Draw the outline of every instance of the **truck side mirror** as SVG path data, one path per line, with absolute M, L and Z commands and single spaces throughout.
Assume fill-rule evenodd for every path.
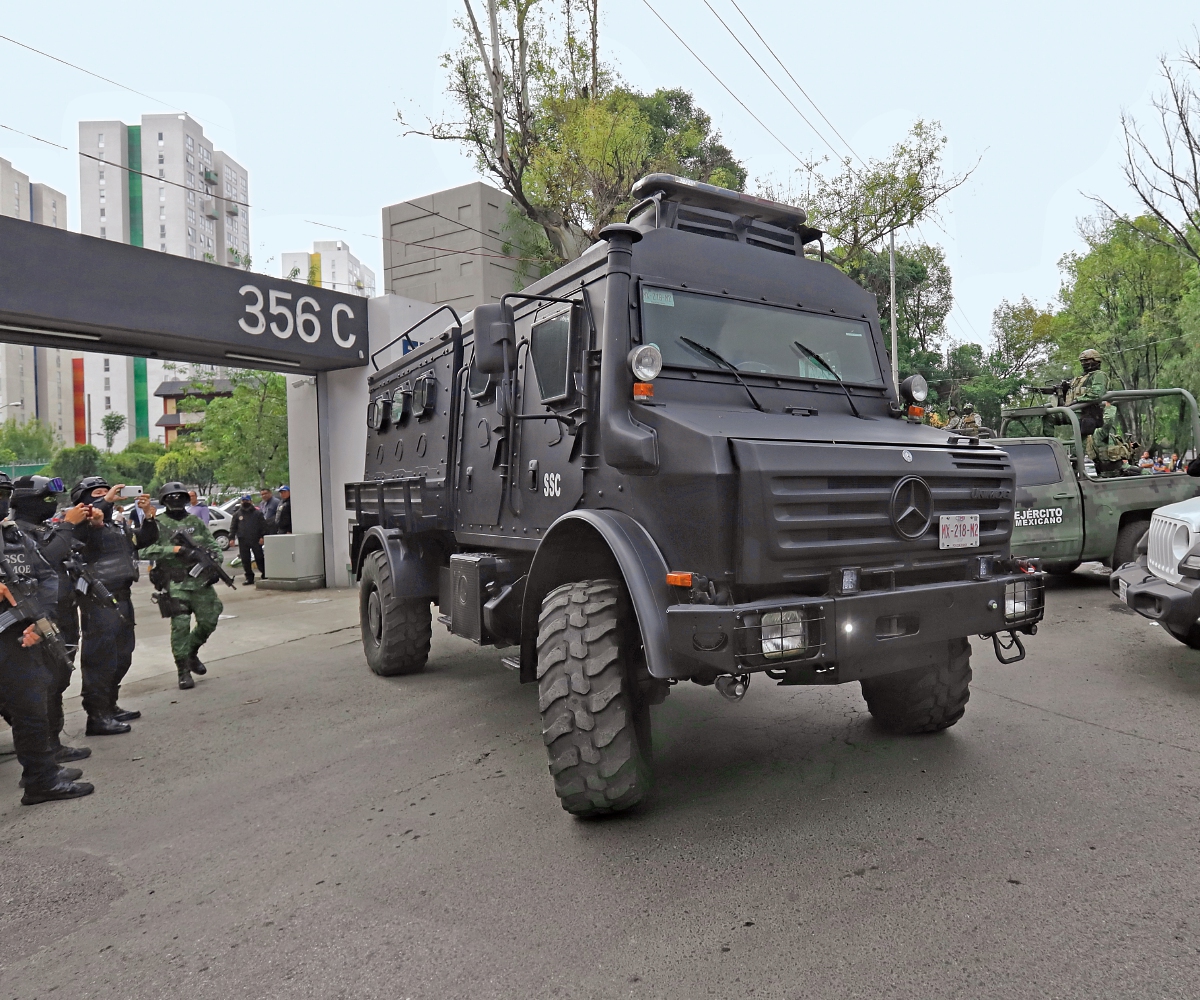
M 515 322 L 512 308 L 506 303 L 488 303 L 475 307 L 473 315 L 475 362 L 480 372 L 491 374 L 502 374 L 507 367 L 510 372 L 515 366 L 516 346 Z
M 1200 478 L 1200 458 L 1196 458 L 1189 462 L 1186 469 L 1187 475 L 1194 478 Z

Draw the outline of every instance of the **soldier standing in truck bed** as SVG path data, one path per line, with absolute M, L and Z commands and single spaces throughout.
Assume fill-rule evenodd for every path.
M 1079 418 L 1081 435 L 1085 440 L 1096 431 L 1104 422 L 1104 411 L 1100 402 L 1108 390 L 1108 379 L 1102 369 L 1102 359 L 1097 351 L 1089 348 L 1083 351 L 1079 357 L 1082 369 L 1082 374 L 1073 379 L 1068 389 L 1066 400 L 1067 406 L 1076 405 L 1079 410 Z
M 971 437 L 979 437 L 982 424 L 973 404 L 969 402 L 964 405 L 961 419 L 955 429 L 957 433 Z

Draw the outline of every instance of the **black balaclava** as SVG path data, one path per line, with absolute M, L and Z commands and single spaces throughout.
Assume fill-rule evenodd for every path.
M 22 476 L 13 483 L 13 493 L 9 504 L 16 518 L 31 523 L 42 523 L 52 517 L 57 509 L 57 500 L 53 488 L 61 486 L 61 482 L 39 476 Z
M 0 480 L 0 520 L 7 518 L 9 514 L 12 491 L 12 487 L 6 474 L 0 474 L 4 476 L 4 480 Z
M 186 509 L 190 499 L 187 494 L 174 493 L 163 496 L 163 501 L 166 516 L 176 521 L 180 521 L 187 517 L 188 513 Z

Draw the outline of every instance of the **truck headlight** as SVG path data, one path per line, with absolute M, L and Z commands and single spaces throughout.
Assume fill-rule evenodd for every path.
M 765 613 L 761 620 L 761 650 L 764 657 L 771 659 L 782 659 L 805 655 L 808 647 L 808 624 L 802 612 L 795 610 Z
M 1044 604 L 1044 584 L 1042 578 L 1036 575 L 1031 575 L 1007 583 L 1005 589 L 1005 622 L 1010 625 L 1033 621 L 1038 621 L 1041 617 Z
M 637 382 L 651 382 L 660 374 L 663 364 L 663 358 L 660 350 L 656 344 L 646 344 L 635 347 L 631 350 L 628 357 L 629 365 Z

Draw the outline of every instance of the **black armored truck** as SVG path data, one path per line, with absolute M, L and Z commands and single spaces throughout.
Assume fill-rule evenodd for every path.
M 1035 564 L 1010 558 L 1015 472 L 1005 451 L 919 423 L 927 388 L 918 375 L 894 390 L 874 297 L 829 263 L 802 210 L 673 176 L 651 175 L 638 182 L 627 224 L 610 225 L 589 252 L 529 287 L 460 317 L 447 305 L 424 319 L 441 331 L 371 376 L 365 481 L 345 485 L 365 653 L 372 671 L 387 676 L 420 672 L 429 653 L 434 601 L 448 630 L 477 643 L 514 648 L 501 662 L 538 687 L 543 736 L 556 791 L 565 810 L 582 817 L 624 810 L 643 798 L 651 782 L 650 710 L 681 680 L 710 686 L 737 701 L 756 674 L 785 685 L 859 682 L 872 715 L 894 733 L 934 732 L 955 724 L 969 699 L 971 636 L 989 638 L 1005 663 L 1025 654 L 1018 633 L 1033 634 L 1043 614 L 1042 576 Z

